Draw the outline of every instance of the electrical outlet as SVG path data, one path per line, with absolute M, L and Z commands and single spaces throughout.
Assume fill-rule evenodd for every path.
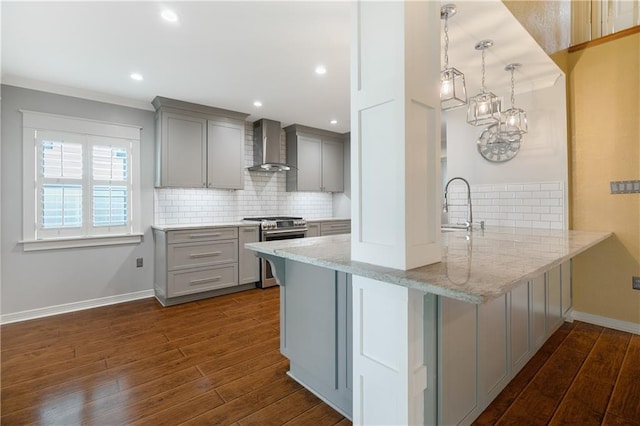
M 633 276 L 632 279 L 632 288 L 636 290 L 640 290 L 640 276 Z
M 141 268 L 139 267 L 143 267 L 143 258 L 137 258 L 136 261 L 136 267 Z

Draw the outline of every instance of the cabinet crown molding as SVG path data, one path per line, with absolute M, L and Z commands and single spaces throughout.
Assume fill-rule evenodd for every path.
M 250 114 L 230 110 L 204 105 L 158 96 L 153 99 L 152 104 L 156 111 L 167 108 L 184 112 L 195 112 L 207 115 L 220 116 L 244 121 Z

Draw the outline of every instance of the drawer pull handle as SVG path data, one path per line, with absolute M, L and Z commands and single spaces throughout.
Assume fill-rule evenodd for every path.
M 200 233 L 198 234 L 190 234 L 189 237 L 192 238 L 215 237 L 221 236 L 221 234 L 219 233 Z
M 192 280 L 189 281 L 190 286 L 191 285 L 196 285 L 205 283 L 209 282 L 213 282 L 218 281 L 222 278 L 221 276 L 217 276 L 215 277 L 207 278 Z
M 214 252 L 196 253 L 190 254 L 190 258 L 198 258 L 216 256 L 217 256 L 223 253 L 222 252 L 218 251 Z
M 254 232 L 258 229 L 254 228 L 245 228 L 244 227 L 243 232 Z

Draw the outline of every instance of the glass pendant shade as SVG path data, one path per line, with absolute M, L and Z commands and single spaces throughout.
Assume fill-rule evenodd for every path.
M 441 106 L 443 110 L 450 110 L 465 105 L 467 102 L 465 79 L 464 74 L 455 68 L 451 67 L 441 70 L 441 90 L 440 92 Z
M 484 92 L 470 98 L 467 113 L 467 122 L 475 126 L 484 126 L 499 123 L 500 119 L 501 105 L 501 100 L 494 94 L 490 92 Z
M 506 66 L 504 70 L 511 72 L 511 108 L 505 111 L 501 114 L 499 126 L 498 130 L 501 135 L 510 136 L 521 135 L 528 132 L 528 124 L 526 112 L 523 110 L 514 106 L 515 96 L 514 71 L 521 67 L 521 64 L 515 63 Z
M 485 50 L 493 45 L 493 41 L 489 40 L 485 40 L 475 44 L 475 49 L 482 51 L 482 91 L 478 94 L 469 100 L 467 112 L 467 122 L 472 125 L 477 126 L 485 126 L 500 123 L 501 101 L 496 95 L 491 92 L 486 90 L 485 81 Z
M 519 108 L 511 108 L 502 113 L 499 128 L 499 133 L 505 135 L 511 136 L 524 134 L 528 132 L 528 125 L 526 112 Z
M 441 83 L 440 92 L 441 106 L 442 110 L 450 110 L 467 104 L 467 98 L 464 73 L 453 67 L 449 67 L 448 60 L 448 47 L 449 43 L 448 32 L 448 19 L 456 14 L 456 4 L 448 4 L 441 7 L 441 19 L 444 19 L 444 34 L 445 38 L 444 57 L 444 66 L 441 72 Z

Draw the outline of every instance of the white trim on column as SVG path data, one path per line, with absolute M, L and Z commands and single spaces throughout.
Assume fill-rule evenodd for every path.
M 353 419 L 354 425 L 373 424 L 424 424 L 424 392 L 427 386 L 427 368 L 424 357 L 424 293 L 411 289 L 358 276 L 352 276 L 353 308 Z

